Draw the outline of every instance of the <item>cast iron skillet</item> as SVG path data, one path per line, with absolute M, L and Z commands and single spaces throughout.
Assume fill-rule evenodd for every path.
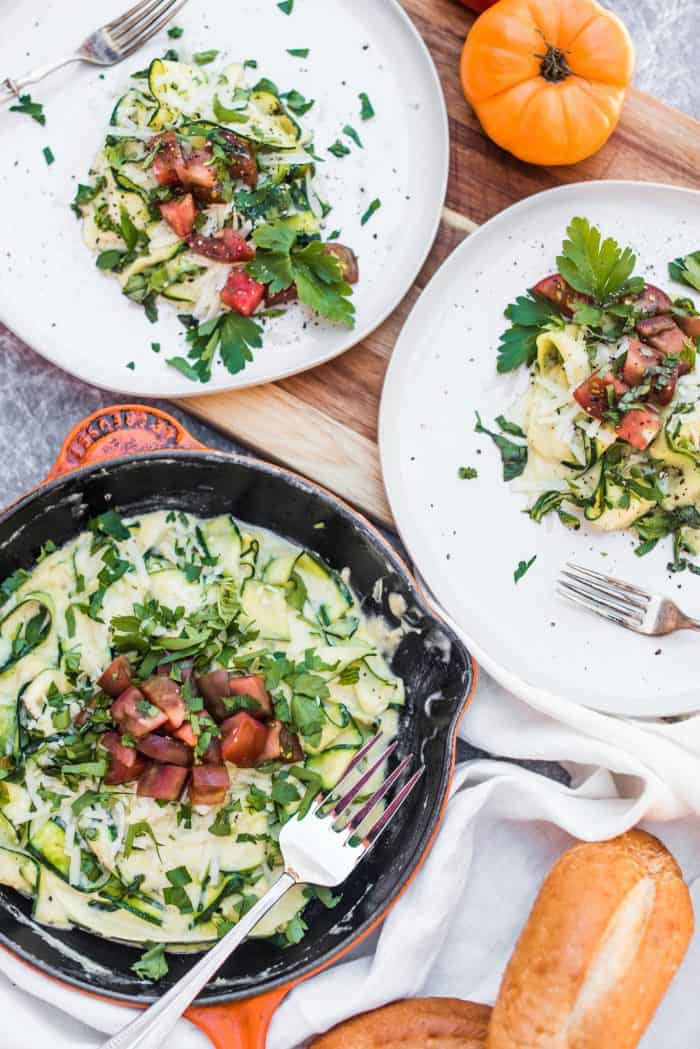
M 247 522 L 264 526 L 315 550 L 338 569 L 350 566 L 352 584 L 369 612 L 381 612 L 396 623 L 387 605 L 387 595 L 396 592 L 404 598 L 413 630 L 405 634 L 393 660 L 393 669 L 406 680 L 408 701 L 401 719 L 397 759 L 410 752 L 427 765 L 422 782 L 376 849 L 343 887 L 341 904 L 329 911 L 316 901 L 306 912 L 310 930 L 300 943 L 283 951 L 262 941 L 248 940 L 231 958 L 188 1015 L 212 1036 L 217 1046 L 264 1046 L 266 1028 L 275 1006 L 294 983 L 324 967 L 370 931 L 409 882 L 430 846 L 445 803 L 453 769 L 457 726 L 474 686 L 474 669 L 464 645 L 429 611 L 406 567 L 371 524 L 332 495 L 305 479 L 272 465 L 204 449 L 169 415 L 141 406 L 118 406 L 98 411 L 71 432 L 47 481 L 0 514 L 0 579 L 21 566 L 28 567 L 48 538 L 60 545 L 85 528 L 89 518 L 111 507 L 129 515 L 172 506 L 206 516 L 230 512 Z M 171 955 L 169 975 L 155 987 L 136 979 L 130 968 L 140 951 L 78 930 L 50 930 L 50 939 L 31 920 L 31 903 L 9 889 L 0 889 L 0 942 L 25 961 L 49 975 L 84 991 L 133 1004 L 150 1002 L 188 970 L 188 956 Z M 375 582 L 382 578 L 382 600 L 372 598 Z M 236 1002 L 226 1010 L 199 1005 Z M 70 953 L 61 953 L 60 943 L 70 945 Z

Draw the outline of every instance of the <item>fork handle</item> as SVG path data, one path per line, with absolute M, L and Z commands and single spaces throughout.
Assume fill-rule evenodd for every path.
M 237 947 L 244 941 L 255 926 L 299 879 L 293 871 L 285 870 L 278 880 L 221 940 L 202 956 L 199 962 L 191 969 L 160 999 L 103 1045 L 102 1049 L 154 1049 L 161 1046 L 186 1009 L 202 988 Z
M 23 89 L 41 80 L 51 73 L 70 63 L 81 60 L 81 56 L 76 53 L 72 54 L 52 63 L 40 66 L 19 78 L 6 78 L 0 82 L 0 104 L 16 100 Z

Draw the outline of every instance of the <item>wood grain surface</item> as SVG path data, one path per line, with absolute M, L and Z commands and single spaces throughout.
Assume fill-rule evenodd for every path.
M 383 379 L 392 349 L 409 311 L 437 267 L 476 226 L 518 200 L 556 185 L 590 179 L 642 179 L 700 188 L 700 122 L 634 89 L 629 95 L 618 128 L 606 146 L 593 157 L 575 166 L 547 168 L 523 164 L 487 140 L 462 93 L 458 73 L 460 51 L 474 17 L 455 0 L 403 0 L 403 5 L 427 43 L 437 67 L 447 102 L 451 140 L 450 176 L 443 218 L 433 249 L 416 282 L 392 316 L 368 338 L 337 359 L 315 369 L 274 384 L 236 392 L 190 397 L 180 402 L 184 408 L 268 458 L 290 466 L 325 485 L 382 522 L 392 523 L 382 481 L 376 442 L 378 411 Z

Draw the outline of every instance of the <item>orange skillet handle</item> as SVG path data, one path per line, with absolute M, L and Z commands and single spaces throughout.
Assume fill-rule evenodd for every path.
M 265 1049 L 267 1032 L 273 1015 L 280 1002 L 289 991 L 291 984 L 257 997 L 246 1000 L 219 1005 L 192 1007 L 185 1013 L 186 1018 L 196 1025 L 210 1038 L 215 1049 Z
M 134 455 L 163 450 L 201 450 L 206 447 L 193 438 L 177 420 L 167 413 L 149 406 L 136 404 L 113 405 L 99 410 L 78 423 L 65 438 L 57 458 L 45 480 L 49 481 L 82 467 L 122 456 Z

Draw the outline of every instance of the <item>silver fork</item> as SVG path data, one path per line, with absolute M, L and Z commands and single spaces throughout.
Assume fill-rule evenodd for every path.
M 201 989 L 264 916 L 290 888 L 299 883 L 333 887 L 344 881 L 367 854 L 390 823 L 422 776 L 425 767 L 420 767 L 399 790 L 359 842 L 356 837 L 366 819 L 397 782 L 412 760 L 412 755 L 404 757 L 375 793 L 353 814 L 346 813 L 370 778 L 393 753 L 397 746 L 396 741 L 387 747 L 339 798 L 338 791 L 382 737 L 378 735 L 368 741 L 355 756 L 330 794 L 319 793 L 304 816 L 291 818 L 282 828 L 279 841 L 285 868 L 279 879 L 221 940 L 158 1001 L 103 1045 L 102 1049 L 153 1049 L 160 1044 Z
M 22 77 L 16 78 L 8 77 L 0 83 L 0 103 L 16 99 L 25 88 L 39 81 L 54 71 L 70 63 L 82 61 L 101 66 L 111 66 L 130 56 L 170 21 L 188 0 L 141 0 L 131 8 L 118 17 L 91 33 L 74 52 L 52 63 L 39 67 Z
M 658 594 L 651 593 L 637 586 L 568 562 L 557 583 L 557 592 L 574 603 L 618 625 L 645 635 L 662 636 L 683 629 L 700 630 L 700 622 L 682 612 L 674 602 Z

